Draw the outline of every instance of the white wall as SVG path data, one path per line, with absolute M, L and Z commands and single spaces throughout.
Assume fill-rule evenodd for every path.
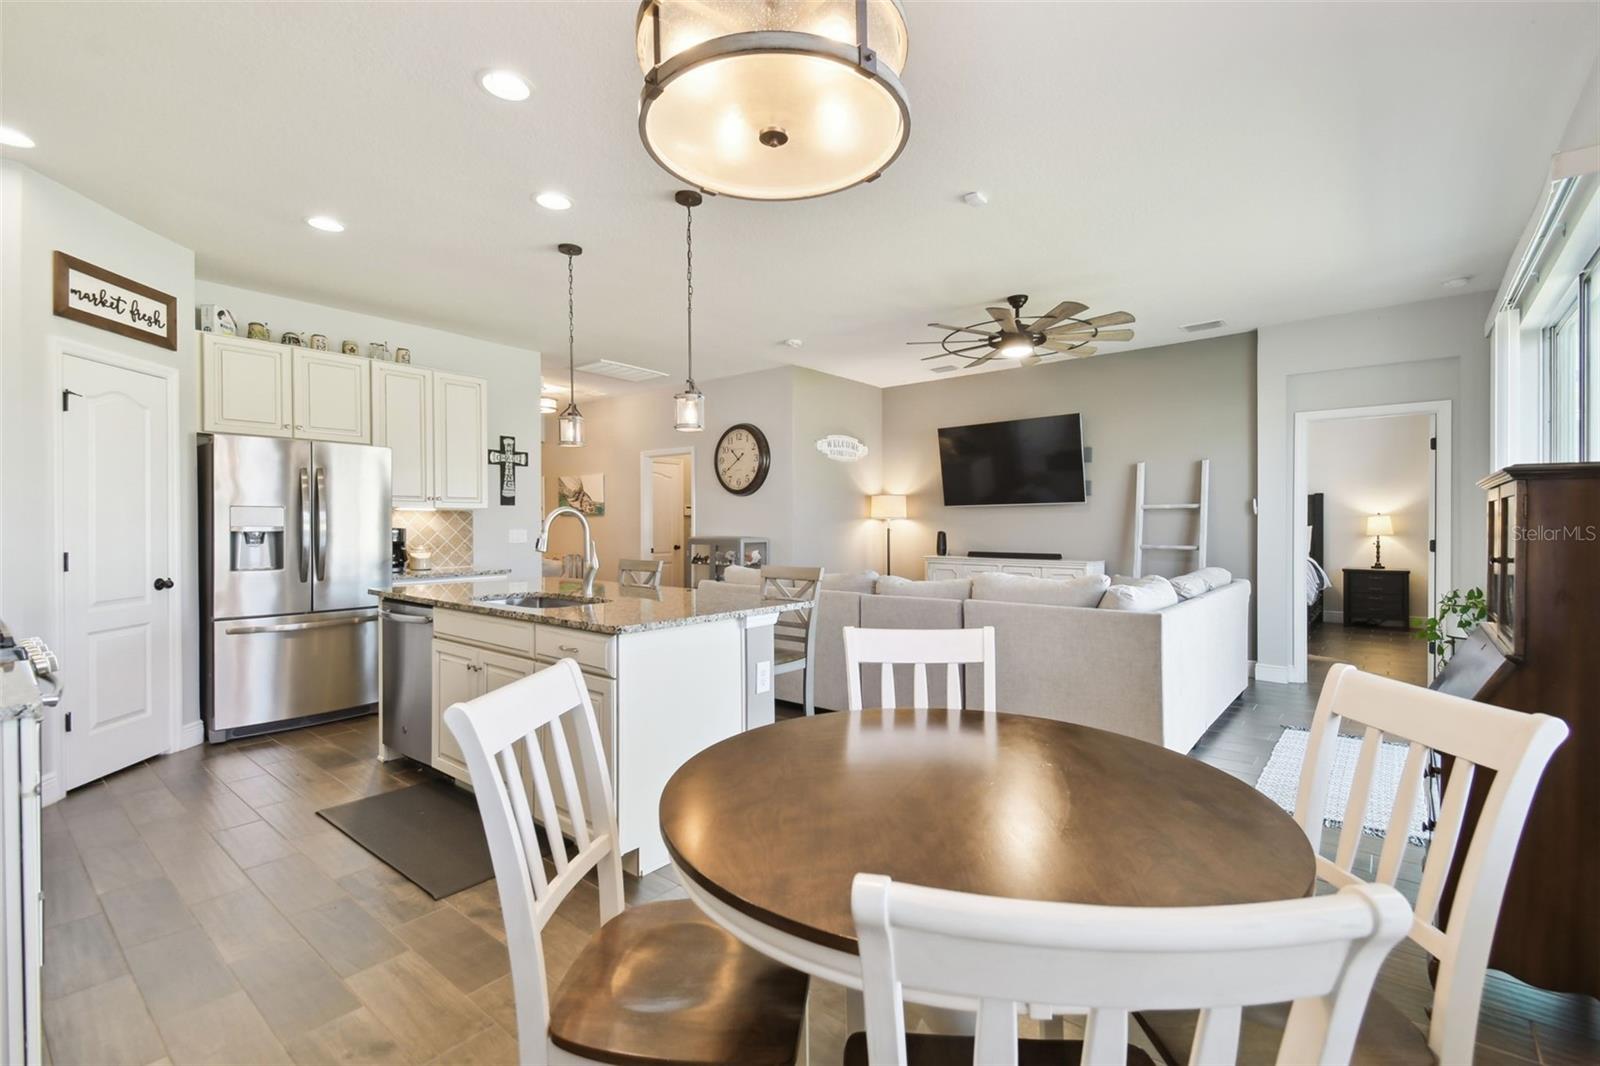
M 57 503 L 52 479 L 59 399 L 52 391 L 51 338 L 62 338 L 179 370 L 179 408 L 176 414 L 181 454 L 192 454 L 198 411 L 198 376 L 193 335 L 181 326 L 193 320 L 193 253 L 20 164 L 7 160 L 0 164 L 0 269 L 0 497 L 6 501 L 0 527 L 0 616 L 20 635 L 39 635 L 57 649 L 63 644 L 58 626 L 61 569 L 54 552 Z M 52 311 L 52 255 L 58 249 L 177 297 L 179 342 L 176 352 L 55 316 Z M 182 719 L 198 720 L 198 636 L 195 466 L 180 460 L 177 513 L 182 545 L 174 594 L 182 597 Z M 60 716 L 73 708 L 72 663 L 63 663 L 68 694 L 44 730 L 45 774 L 55 774 L 60 756 Z
M 866 495 L 880 490 L 881 401 L 879 389 L 802 368 L 788 367 L 699 382 L 707 398 L 707 428 L 696 434 L 673 430 L 672 386 L 582 403 L 590 442 L 582 449 L 561 449 L 554 444 L 552 417 L 545 451 L 546 507 L 554 506 L 558 475 L 604 473 L 607 515 L 591 519 L 605 578 L 613 578 L 618 558 L 641 557 L 640 524 L 640 454 L 647 450 L 692 447 L 696 534 L 766 536 L 775 564 L 822 565 L 831 573 L 881 566 L 882 527 L 866 518 Z M 771 470 L 762 489 L 743 498 L 726 492 L 714 477 L 713 454 L 718 438 L 730 425 L 752 422 L 765 433 L 772 450 Z M 869 445 L 869 457 L 850 465 L 827 459 L 815 450 L 815 439 L 827 433 L 848 433 Z M 577 525 L 563 520 L 552 535 L 550 555 L 578 551 L 581 545 Z
M 489 447 L 496 447 L 501 434 L 515 435 L 518 449 L 529 454 L 529 466 L 518 470 L 517 504 L 503 507 L 498 503 L 498 472 L 491 472 L 490 506 L 473 512 L 475 565 L 531 571 L 537 567 L 532 545 L 539 521 L 540 426 L 538 404 L 540 353 L 430 328 L 199 279 L 194 283 L 195 301 L 228 307 L 242 330 L 249 321 L 265 321 L 276 338 L 285 330 L 326 335 L 333 350 L 345 339 L 357 340 L 364 354 L 368 341 L 387 341 L 391 350 L 402 345 L 411 349 L 413 365 L 476 376 L 489 380 Z M 514 528 L 528 532 L 526 543 L 511 544 L 508 537 Z
M 1378 512 L 1391 516 L 1395 533 L 1382 539 L 1383 566 L 1391 570 L 1408 570 L 1412 617 L 1428 615 L 1428 575 L 1429 503 L 1431 488 L 1430 418 L 1424 414 L 1314 421 L 1308 427 L 1307 491 L 1324 493 L 1324 565 L 1333 584 L 1324 597 L 1324 609 L 1338 622 L 1343 616 L 1343 567 L 1366 569 L 1373 563 L 1374 543 L 1364 532 L 1367 517 Z
M 922 556 L 934 553 L 936 531 L 946 530 L 952 555 L 975 549 L 1059 552 L 1070 558 L 1104 559 L 1109 573 L 1127 573 L 1131 569 L 1135 463 L 1147 462 L 1148 502 L 1190 501 L 1198 497 L 1198 459 L 1211 459 L 1210 562 L 1249 579 L 1255 570 L 1250 503 L 1255 493 L 1253 403 L 1255 335 L 1247 333 L 1105 356 L 892 388 L 884 391 L 885 491 L 908 493 L 910 520 L 896 524 L 896 572 L 909 577 L 923 577 Z M 1084 445 L 1094 451 L 1085 471 L 1093 491 L 1085 504 L 1009 507 L 943 507 L 936 431 L 941 427 L 1074 412 L 1083 414 Z M 1152 515 L 1146 542 L 1193 543 L 1193 516 L 1186 511 Z M 1146 553 L 1146 572 L 1172 575 L 1192 568 L 1193 554 Z
M 1482 329 L 1491 296 L 1479 293 L 1260 329 L 1256 362 L 1257 468 L 1260 510 L 1257 525 L 1257 675 L 1269 680 L 1287 680 L 1292 672 L 1294 620 L 1291 591 L 1302 505 L 1292 499 L 1294 412 L 1431 400 L 1452 401 L 1453 457 L 1452 574 L 1440 581 L 1447 588 L 1483 584 L 1484 531 L 1477 480 L 1489 473 L 1489 342 Z

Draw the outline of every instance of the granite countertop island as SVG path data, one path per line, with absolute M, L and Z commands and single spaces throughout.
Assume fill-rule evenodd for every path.
M 580 584 L 571 578 L 534 578 L 510 574 L 486 579 L 437 584 L 379 586 L 368 591 L 387 600 L 451 610 L 456 610 L 605 634 L 627 633 L 693 625 L 703 622 L 778 613 L 783 605 L 761 601 L 756 587 L 697 591 L 679 588 L 643 589 L 596 581 L 593 602 L 572 606 L 533 608 L 493 602 L 494 598 L 523 593 L 568 594 Z

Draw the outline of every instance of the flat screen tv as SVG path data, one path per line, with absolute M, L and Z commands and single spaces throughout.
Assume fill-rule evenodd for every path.
M 1081 421 L 1079 413 L 1050 416 L 938 429 L 938 434 L 944 505 L 950 506 L 1015 505 L 1081 503 L 1086 500 Z

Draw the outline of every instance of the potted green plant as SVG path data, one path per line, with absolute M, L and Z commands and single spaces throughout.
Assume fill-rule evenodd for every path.
M 1436 673 L 1442 670 L 1453 654 L 1455 645 L 1487 617 L 1487 605 L 1483 588 L 1473 588 L 1468 590 L 1451 589 L 1439 602 L 1437 615 L 1425 618 L 1423 625 L 1415 634 L 1419 639 L 1426 640 L 1437 657 Z

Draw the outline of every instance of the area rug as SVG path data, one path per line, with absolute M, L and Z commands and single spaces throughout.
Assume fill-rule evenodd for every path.
M 489 880 L 493 875 L 491 858 L 474 795 L 444 781 L 430 780 L 412 786 L 367 797 L 316 812 L 365 849 L 438 900 Z
M 1256 789 L 1273 800 L 1286 812 L 1293 814 L 1309 737 L 1309 730 L 1285 726 L 1256 785 Z M 1374 793 L 1369 799 L 1362 829 L 1365 834 L 1381 837 L 1385 836 L 1407 754 L 1407 745 L 1384 742 L 1380 745 L 1378 759 L 1374 772 Z M 1361 745 L 1361 738 L 1341 734 L 1336 739 L 1324 826 L 1340 827 L 1348 803 Z M 1409 820 L 1408 841 L 1419 845 L 1427 843 L 1424 826 L 1427 815 L 1424 795 L 1419 792 Z

